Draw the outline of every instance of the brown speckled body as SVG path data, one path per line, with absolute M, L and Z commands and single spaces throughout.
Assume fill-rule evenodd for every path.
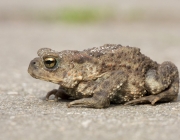
M 60 52 L 56 52 L 50 49 L 45 48 L 39 50 L 38 53 L 39 57 L 31 61 L 28 71 L 33 77 L 44 80 L 56 83 L 60 85 L 60 88 L 58 90 L 54 90 L 48 93 L 47 97 L 48 99 L 51 94 L 55 94 L 56 100 L 58 97 L 65 98 L 70 98 L 79 99 L 72 102 L 67 106 L 84 106 L 98 108 L 103 108 L 109 106 L 110 102 L 114 103 L 118 103 L 135 104 L 148 101 L 153 104 L 157 101 L 171 101 L 177 98 L 179 87 L 178 71 L 176 67 L 173 63 L 169 62 L 165 62 L 161 65 L 141 53 L 139 48 L 110 44 L 107 44 L 103 46 L 82 51 L 72 51 L 68 50 Z M 44 59 L 50 57 L 54 58 L 56 61 L 56 65 L 51 68 L 47 68 L 44 64 Z M 167 89 L 167 91 L 172 90 L 169 95 L 164 93 Z

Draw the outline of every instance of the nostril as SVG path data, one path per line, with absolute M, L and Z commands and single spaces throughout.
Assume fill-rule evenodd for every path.
M 36 61 L 32 61 L 31 64 L 33 65 L 37 65 L 37 62 Z
M 39 67 L 40 64 L 39 59 L 36 58 L 36 59 L 31 60 L 30 64 L 32 68 L 33 67 L 35 68 Z

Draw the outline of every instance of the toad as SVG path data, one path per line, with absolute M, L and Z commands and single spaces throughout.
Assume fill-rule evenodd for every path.
M 73 50 L 66 50 L 59 52 L 53 50 L 49 48 L 40 48 L 37 53 L 39 57 L 34 58 L 29 65 L 28 71 L 31 76 L 37 79 L 48 81 L 60 85 L 59 89 L 54 89 L 46 94 L 47 101 L 51 95 L 55 95 L 55 101 L 58 101 L 59 98 L 64 99 L 74 99 L 74 101 L 68 103 L 68 107 L 76 106 L 96 108 L 105 108 L 109 107 L 111 103 L 129 105 L 134 105 L 144 103 L 150 103 L 153 105 L 157 102 L 170 102 L 176 100 L 179 92 L 179 76 L 177 67 L 172 62 L 166 61 L 160 64 L 141 53 L 139 48 L 112 44 L 105 44 L 105 45 L 81 51 Z

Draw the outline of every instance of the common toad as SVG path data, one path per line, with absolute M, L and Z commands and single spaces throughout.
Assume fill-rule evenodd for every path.
M 39 79 L 55 83 L 60 85 L 59 89 L 55 89 L 49 92 L 46 96 L 47 101 L 52 94 L 56 95 L 54 100 L 58 101 L 58 98 L 65 99 L 71 98 L 76 99 L 68 104 L 68 107 L 75 106 L 79 106 L 97 108 L 104 108 L 109 107 L 110 103 L 132 105 L 142 103 L 151 103 L 153 106 L 157 101 L 164 102 L 168 102 L 176 100 L 179 92 L 179 76 L 177 67 L 171 62 L 166 61 L 161 64 L 159 64 L 148 57 L 141 53 L 139 48 L 112 44 L 105 44 L 104 46 L 91 48 L 83 51 L 69 50 L 58 52 L 48 48 L 43 48 L 37 51 L 39 57 L 36 58 L 31 61 L 28 70 L 29 74 L 33 77 Z

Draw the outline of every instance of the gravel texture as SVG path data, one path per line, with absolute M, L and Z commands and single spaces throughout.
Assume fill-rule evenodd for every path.
M 66 49 L 76 49 L 80 50 L 102 45 L 108 43 L 127 45 L 139 47 L 143 53 L 160 63 L 167 60 L 174 62 L 180 69 L 179 51 L 180 53 L 180 26 L 179 22 L 172 22 L 174 21 L 155 23 L 151 22 L 125 23 L 118 22 L 106 23 L 99 23 L 91 25 L 76 25 L 52 24 L 48 23 L 12 20 L 14 21 L 6 21 L 0 20 L 0 65 L 0 124 L 0 140 L 46 140 L 53 139 L 68 140 L 72 139 L 85 140 L 83 139 L 92 140 L 113 140 L 132 140 L 157 140 L 161 139 L 166 140 L 175 140 L 180 138 L 180 99 L 176 102 L 171 103 L 159 104 L 155 106 L 147 105 L 130 106 L 114 105 L 106 109 L 72 108 L 67 108 L 66 104 L 70 101 L 62 101 L 56 102 L 43 100 L 46 93 L 52 89 L 58 87 L 58 85 L 34 79 L 27 73 L 27 70 L 30 60 L 37 56 L 36 53 L 39 48 L 48 47 L 60 51 Z

